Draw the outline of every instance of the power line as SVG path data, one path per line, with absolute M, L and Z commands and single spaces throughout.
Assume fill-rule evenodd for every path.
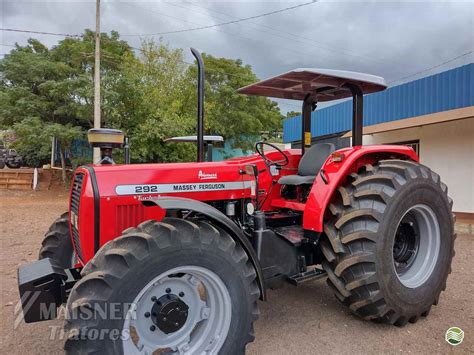
M 390 82 L 387 83 L 390 84 L 401 81 L 423 73 L 442 66 L 449 63 L 466 56 L 472 53 L 474 53 L 474 49 L 470 51 L 465 53 L 445 61 L 441 63 L 436 65 L 417 72 L 401 78 L 390 81 Z
M 145 34 L 135 34 L 121 35 L 124 37 L 156 36 L 170 34 L 187 32 L 200 30 L 212 28 L 237 23 L 267 16 L 288 11 L 315 3 L 318 0 L 313 0 L 313 1 L 281 9 L 272 11 L 270 12 L 252 16 L 245 18 L 240 18 L 236 20 L 210 25 L 191 28 L 164 32 Z
M 316 51 L 308 52 L 303 52 L 293 48 L 289 48 L 282 45 L 263 40 L 253 37 L 248 37 L 238 34 L 222 30 L 223 29 L 215 29 L 216 31 L 224 33 L 232 36 L 241 38 L 247 40 L 260 42 L 264 42 L 268 46 L 277 48 L 278 50 L 282 50 L 286 51 L 292 55 L 299 54 L 305 56 L 312 56 L 315 54 L 320 54 L 320 52 L 314 52 Z M 176 20 L 181 22 L 190 23 L 196 25 L 200 25 L 199 23 L 193 22 L 186 20 L 160 12 L 150 9 L 146 9 L 142 8 L 143 10 Z M 132 5 L 128 3 L 122 3 L 125 5 L 135 8 L 138 7 Z
M 286 30 L 283 31 L 274 27 L 266 25 L 253 22 L 249 22 L 255 26 L 269 29 L 269 30 L 294 37 L 294 38 L 289 38 L 289 37 L 254 29 L 256 31 L 267 33 L 274 36 L 295 41 L 295 37 L 301 39 L 296 42 L 307 44 L 308 42 L 312 42 L 317 44 L 321 46 L 320 49 L 326 50 L 335 53 L 347 55 L 360 58 L 365 60 L 369 60 L 381 63 L 383 62 L 387 62 L 386 60 L 367 56 L 354 53 L 345 49 L 335 47 L 308 37 L 302 36 L 301 35 L 289 32 Z M 209 8 L 204 6 L 198 5 L 192 2 L 184 1 L 192 6 L 207 10 L 208 11 L 224 15 L 225 16 L 233 18 L 238 18 L 229 14 Z M 184 7 L 181 5 L 174 4 L 165 2 L 166 4 L 187 9 L 191 9 L 188 7 Z
M 22 33 L 39 34 L 46 35 L 59 36 L 77 38 L 82 37 L 82 35 L 72 34 L 62 33 L 46 32 L 40 31 L 26 30 L 18 29 L 4 28 L 0 28 L 0 31 L 13 32 Z
M 242 78 L 245 76 L 243 75 L 232 73 L 228 73 L 230 72 L 216 70 L 216 71 L 209 70 L 208 68 L 205 68 L 205 72 L 217 74 L 224 74 L 230 76 Z M 181 59 L 181 60 L 178 61 L 182 63 L 182 64 L 186 64 L 188 66 L 194 66 L 195 64 L 196 63 L 186 61 Z M 138 51 L 142 51 L 142 49 L 135 47 L 130 46 L 130 48 Z
M 437 68 L 447 64 L 461 58 L 474 53 L 474 49 L 470 51 L 445 61 L 436 65 L 411 74 L 388 82 L 388 84 L 392 84 L 412 77 Z M 84 35 L 57 33 L 38 31 L 0 28 L 0 31 L 4 31 L 25 33 L 29 33 L 49 35 L 71 37 L 80 38 Z M 289 8 L 274 11 L 270 13 L 258 15 L 251 17 L 234 21 L 228 22 L 229 23 L 233 22 L 237 22 L 248 20 L 254 18 L 261 17 L 270 14 L 286 11 L 286 10 L 307 5 L 314 2 L 302 4 Z M 227 72 L 223 71 L 213 72 L 225 74 L 230 76 L 234 76 L 241 77 L 241 75 Z M 300 108 L 298 105 L 286 103 L 287 102 L 278 102 L 278 104 L 286 105 Z M 205 26 L 200 28 L 206 28 L 215 27 L 223 24 L 215 24 L 217 25 Z M 194 63 L 187 62 L 181 59 L 182 64 L 194 65 Z M 7 44 L 1 44 L 0 42 L 0 46 L 15 47 L 15 45 Z M 132 50 L 133 49 L 140 51 L 142 50 L 135 47 L 129 46 Z M 8 53 L 1 53 L 0 56 L 4 56 Z M 188 21 L 177 19 L 185 22 L 189 22 Z M 179 32 L 185 31 L 184 29 Z M 227 32 L 221 31 L 227 33 Z
M 449 63 L 466 56 L 472 53 L 474 53 L 474 49 L 470 51 L 465 53 L 445 61 L 441 63 L 431 67 L 425 69 L 415 73 L 409 75 L 399 79 L 388 82 L 388 84 L 389 84 L 409 78 L 428 71 L 442 66 Z M 301 105 L 285 102 L 277 102 L 278 105 L 283 105 L 289 107 L 293 107 L 297 108 L 301 111 Z M 236 76 L 241 77 L 241 75 L 232 73 L 218 71 L 213 73 L 220 73 L 225 74 L 231 76 Z M 181 60 L 180 59 L 181 62 L 190 66 L 195 64 L 196 63 L 185 62 L 187 61 Z M 135 47 L 130 47 L 133 49 L 138 50 L 142 50 Z M 208 71 L 212 73 L 213 72 L 206 69 L 204 70 Z

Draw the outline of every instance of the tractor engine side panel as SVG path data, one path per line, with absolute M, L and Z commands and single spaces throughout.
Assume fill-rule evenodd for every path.
M 95 254 L 100 247 L 108 241 L 120 236 L 125 229 L 136 226 L 142 222 L 150 219 L 161 220 L 166 212 L 157 206 L 145 207 L 141 201 L 164 195 L 186 197 L 202 201 L 219 200 L 236 200 L 250 196 L 250 181 L 244 181 L 244 176 L 239 173 L 240 169 L 238 165 L 223 166 L 215 164 L 184 164 L 151 164 L 135 165 L 93 166 L 80 167 L 75 172 L 71 188 L 70 209 L 70 227 L 76 252 L 82 264 L 87 263 Z M 159 191 L 168 191 L 163 194 Z
M 178 164 L 169 164 L 137 165 L 121 166 L 121 171 L 111 171 L 120 166 L 112 167 L 95 167 L 100 195 L 101 220 L 100 227 L 100 245 L 119 236 L 127 228 L 136 226 L 140 223 L 150 219 L 160 220 L 165 216 L 165 211 L 156 206 L 145 207 L 142 202 L 160 196 L 184 197 L 205 202 L 222 200 L 235 201 L 245 198 L 249 198 L 251 194 L 251 181 L 245 180 L 238 166 L 227 166 L 221 163 L 180 163 Z
M 272 195 L 279 195 L 279 188 L 271 189 L 273 178 L 260 157 L 255 155 L 236 158 L 221 162 L 197 163 L 186 163 L 85 166 L 78 168 L 75 172 L 71 189 L 70 221 L 74 244 L 82 264 L 87 263 L 99 248 L 108 241 L 120 236 L 125 229 L 136 226 L 142 222 L 150 219 L 161 220 L 166 212 L 157 206 L 145 207 L 142 202 L 160 196 L 183 197 L 209 203 L 233 201 L 254 200 L 256 195 L 255 178 L 242 173 L 242 169 L 248 164 L 255 164 L 261 172 L 259 189 L 261 201 L 265 200 L 263 209 L 268 210 L 271 198 L 265 199 L 270 190 Z M 290 159 L 289 169 L 296 169 L 300 157 L 299 150 L 287 150 Z M 280 175 L 291 174 L 294 170 L 282 170 Z M 268 153 L 271 158 L 276 152 Z M 80 183 L 76 181 L 76 177 L 80 177 Z
M 406 146 L 392 145 L 374 145 L 370 146 L 360 146 L 341 149 L 336 152 L 343 154 L 345 158 L 340 162 L 336 162 L 332 160 L 332 155 L 328 158 L 316 178 L 309 195 L 306 204 L 303 217 L 303 228 L 308 231 L 319 232 L 323 232 L 323 222 L 325 213 L 328 205 L 335 191 L 341 184 L 345 182 L 346 177 L 360 168 L 367 164 L 372 164 L 380 160 L 393 158 L 400 159 L 410 159 L 417 162 L 420 160 L 413 149 Z M 324 181 L 322 175 L 326 181 Z

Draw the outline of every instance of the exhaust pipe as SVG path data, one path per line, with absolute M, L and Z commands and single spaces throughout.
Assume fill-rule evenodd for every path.
M 191 51 L 194 57 L 196 58 L 198 67 L 198 89 L 197 126 L 197 162 L 204 162 L 204 127 L 204 79 L 205 81 L 204 65 L 201 54 L 195 49 L 191 47 Z

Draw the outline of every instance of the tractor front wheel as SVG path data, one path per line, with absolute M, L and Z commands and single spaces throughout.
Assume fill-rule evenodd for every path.
M 57 219 L 54 222 L 50 227 L 43 240 L 41 248 L 39 252 L 39 259 L 49 258 L 55 261 L 57 265 L 65 269 L 74 267 L 76 262 L 76 254 L 75 254 L 69 227 L 68 216 L 68 212 L 65 212 Z
M 332 215 L 325 223 L 325 236 L 320 244 L 326 260 L 322 264 L 328 275 L 328 283 L 339 300 L 355 314 L 365 319 L 402 326 L 409 322 L 416 322 L 420 317 L 428 314 L 433 304 L 437 304 L 440 294 L 444 290 L 454 254 L 454 222 L 451 210 L 452 203 L 447 194 L 447 186 L 440 181 L 439 176 L 423 165 L 411 161 L 395 160 L 385 160 L 374 166 L 367 165 L 365 171 L 350 176 L 348 184 L 340 187 L 329 208 Z
M 122 236 L 104 245 L 82 271 L 83 278 L 72 289 L 67 305 L 66 328 L 68 336 L 65 345 L 66 352 L 71 354 L 96 352 L 106 354 L 158 353 L 177 354 L 243 354 L 247 343 L 253 341 L 253 323 L 258 317 L 257 301 L 260 293 L 256 280 L 256 273 L 245 252 L 226 232 L 204 221 L 191 221 L 174 218 L 165 218 L 162 222 L 148 221 L 125 231 Z

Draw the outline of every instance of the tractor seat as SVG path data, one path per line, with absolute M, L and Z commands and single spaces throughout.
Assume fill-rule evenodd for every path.
M 305 152 L 299 163 L 297 175 L 290 175 L 284 176 L 279 179 L 278 183 L 284 185 L 294 185 L 313 184 L 317 174 L 330 154 L 336 150 L 334 144 L 328 143 L 319 143 L 314 145 Z

